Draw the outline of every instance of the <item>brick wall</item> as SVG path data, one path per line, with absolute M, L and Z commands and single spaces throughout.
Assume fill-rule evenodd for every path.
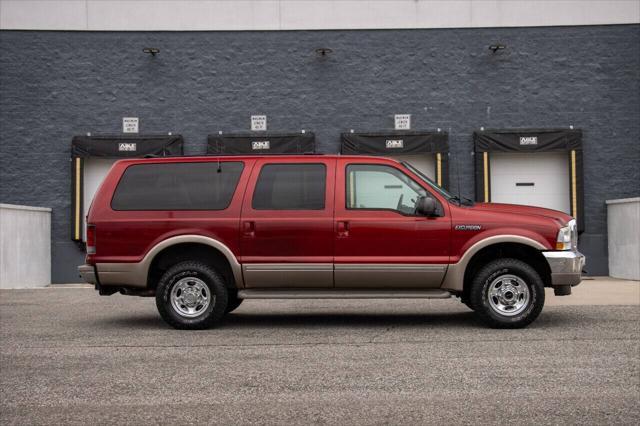
M 458 162 L 463 195 L 473 196 L 472 130 L 482 127 L 567 127 L 571 125 L 584 131 L 586 232 L 582 235 L 581 248 L 589 257 L 589 274 L 607 274 L 606 200 L 640 195 L 640 25 L 530 28 L 349 31 L 219 32 L 54 32 L 0 31 L 0 202 L 52 207 L 52 282 L 78 282 L 75 266 L 83 261 L 81 252 L 69 241 L 70 201 L 69 145 L 73 134 L 120 132 L 122 116 L 139 116 L 141 133 L 175 132 L 184 135 L 187 154 L 204 153 L 207 134 L 219 131 L 247 130 L 251 113 L 267 114 L 270 131 L 314 130 L 320 152 L 338 152 L 340 131 L 376 130 L 393 127 L 393 113 L 411 113 L 413 128 L 449 130 L 453 156 L 451 178 L 454 183 Z M 318 47 L 330 47 L 334 52 L 322 59 L 313 52 Z M 492 55 L 487 46 L 498 42 L 507 45 L 506 49 Z M 141 51 L 144 46 L 158 47 L 161 53 L 154 58 Z

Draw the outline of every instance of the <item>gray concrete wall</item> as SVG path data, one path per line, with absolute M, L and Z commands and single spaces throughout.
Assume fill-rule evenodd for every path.
M 588 273 L 607 275 L 606 199 L 638 196 L 640 141 L 640 25 L 528 28 L 328 31 L 228 32 L 54 32 L 0 31 L 0 200 L 8 203 L 52 206 L 53 282 L 78 281 L 75 266 L 83 262 L 83 253 L 69 240 L 70 196 L 69 146 L 73 134 L 120 132 L 122 116 L 139 116 L 141 133 L 179 132 L 185 137 L 187 154 L 204 153 L 207 133 L 248 129 L 250 114 L 267 114 L 270 131 L 315 130 L 319 152 L 338 152 L 340 131 L 376 130 L 393 127 L 393 113 L 412 113 L 412 127 L 449 130 L 452 153 L 451 182 L 459 173 L 463 195 L 473 197 L 473 130 L 482 127 L 575 127 L 584 130 L 585 212 L 586 230 L 581 239 L 581 249 L 589 256 Z M 313 52 L 317 47 L 330 47 L 334 52 L 324 59 Z M 154 58 L 141 52 L 147 46 L 159 47 L 161 53 Z M 493 55 L 487 46 L 500 42 L 508 47 Z
M 609 272 L 612 277 L 635 280 L 640 280 L 640 197 L 615 200 L 607 200 L 608 247 L 609 251 Z
M 0 0 L 0 29 L 130 31 L 265 30 L 447 28 L 625 24 L 640 22 L 640 7 L 636 1 L 624 0 L 494 0 L 490 1 L 466 0 L 447 1 L 437 0 L 238 0 L 166 0 L 153 2 L 146 0 L 45 0 Z
M 51 284 L 51 209 L 47 208 L 0 204 L 0 288 L 24 288 L 43 287 Z

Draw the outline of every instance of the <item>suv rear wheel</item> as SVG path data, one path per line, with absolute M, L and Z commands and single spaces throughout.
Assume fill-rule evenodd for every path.
M 482 321 L 495 328 L 518 328 L 525 327 L 537 318 L 544 305 L 544 285 L 538 273 L 528 264 L 520 260 L 507 258 L 492 261 L 481 269 L 474 278 L 469 296 L 469 304 Z
M 227 292 L 222 277 L 213 269 L 204 263 L 192 261 L 185 261 L 177 264 L 169 268 L 161 277 L 156 292 L 156 304 L 161 317 L 171 326 L 178 329 L 204 329 L 216 325 L 221 319 L 225 312 L 227 305 Z

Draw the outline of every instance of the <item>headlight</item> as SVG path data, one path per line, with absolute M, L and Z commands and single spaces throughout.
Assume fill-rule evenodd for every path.
M 556 250 L 568 250 L 577 249 L 577 229 L 576 220 L 572 218 L 572 220 L 568 222 L 566 226 L 560 229 L 557 236 Z

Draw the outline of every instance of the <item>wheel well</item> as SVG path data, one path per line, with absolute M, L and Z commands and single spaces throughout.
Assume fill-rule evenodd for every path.
M 551 287 L 551 272 L 547 261 L 539 250 L 527 245 L 518 243 L 500 243 L 485 247 L 473 255 L 466 267 L 463 286 L 463 300 L 468 300 L 468 296 L 473 278 L 480 268 L 491 261 L 500 258 L 512 258 L 520 260 L 530 265 L 537 271 L 546 287 Z
M 231 266 L 224 254 L 215 248 L 204 244 L 194 243 L 181 243 L 170 246 L 164 249 L 155 256 L 149 268 L 147 284 L 149 288 L 155 288 L 160 278 L 165 271 L 173 265 L 180 262 L 190 260 L 195 260 L 200 261 L 212 267 L 222 275 L 225 281 L 226 287 L 235 289 L 236 285 Z

